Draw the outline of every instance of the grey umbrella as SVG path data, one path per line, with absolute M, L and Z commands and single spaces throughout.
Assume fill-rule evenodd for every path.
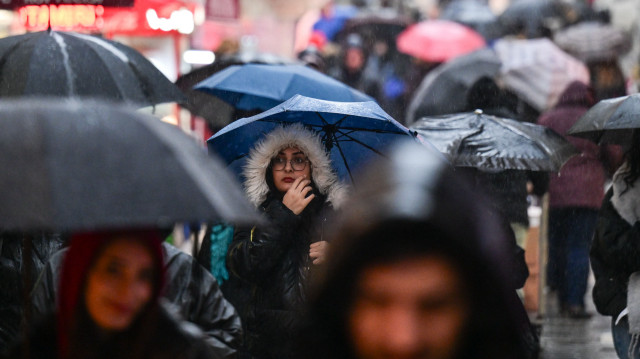
M 584 114 L 568 131 L 567 134 L 588 139 L 599 144 L 628 144 L 631 139 L 632 130 L 640 127 L 640 94 L 634 94 L 610 99 L 601 100 Z
M 409 129 L 416 132 L 434 146 L 450 160 L 454 167 L 471 167 L 488 170 L 504 170 L 508 169 L 542 171 L 559 171 L 563 164 L 574 155 L 579 153 L 573 146 L 560 135 L 548 128 L 539 125 L 482 114 L 481 109 L 471 113 L 462 113 L 432 117 L 424 117 L 415 122 Z
M 0 183 L 0 229 L 22 231 L 46 230 L 67 231 L 130 227 L 165 227 L 177 222 L 214 221 L 219 220 L 244 223 L 258 219 L 251 205 L 245 199 L 240 187 L 219 160 L 207 154 L 205 149 L 177 128 L 152 117 L 112 104 L 88 100 L 26 100 L 0 101 Z

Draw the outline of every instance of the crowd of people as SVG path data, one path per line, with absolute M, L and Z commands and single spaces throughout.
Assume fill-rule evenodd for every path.
M 432 149 L 407 139 L 386 150 L 385 156 L 358 169 L 351 184 L 340 179 L 320 135 L 298 123 L 278 126 L 251 147 L 241 174 L 246 197 L 265 220 L 250 226 L 219 223 L 208 226 L 200 253 L 192 257 L 166 241 L 170 228 L 123 228 L 59 234 L 47 233 L 31 237 L 30 263 L 22 263 L 26 249 L 19 233 L 0 233 L 0 358 L 229 358 L 252 359 L 333 358 L 534 359 L 540 350 L 539 335 L 517 294 L 529 275 L 524 253 L 529 226 L 527 210 L 531 195 L 549 197 L 549 259 L 546 283 L 559 302 L 560 314 L 577 321 L 593 316 L 585 306 L 590 269 L 596 277 L 593 298 L 599 313 L 611 317 L 614 342 L 619 358 L 640 358 L 640 262 L 637 258 L 640 211 L 635 186 L 640 178 L 640 131 L 634 131 L 630 145 L 601 145 L 566 133 L 597 101 L 627 95 L 624 78 L 615 60 L 589 63 L 591 84 L 572 82 L 553 107 L 540 112 L 486 76 L 469 86 L 462 112 L 482 108 L 486 114 L 538 123 L 562 135 L 581 153 L 568 161 L 557 174 L 517 170 L 492 171 L 454 167 Z M 410 99 L 425 75 L 439 64 L 422 62 L 399 53 L 394 42 L 353 33 L 339 35 L 339 50 L 330 57 L 314 44 L 297 55 L 305 64 L 373 97 L 386 112 L 403 124 Z

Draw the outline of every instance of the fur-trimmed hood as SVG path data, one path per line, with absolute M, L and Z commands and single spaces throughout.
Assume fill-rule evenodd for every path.
M 318 136 L 311 131 L 304 128 L 303 124 L 295 123 L 290 125 L 278 127 L 266 135 L 264 139 L 257 143 L 250 152 L 244 168 L 243 173 L 245 179 L 244 186 L 248 199 L 257 207 L 266 199 L 270 190 L 266 180 L 266 173 L 272 159 L 283 149 L 291 147 L 297 147 L 307 156 L 312 166 L 311 177 L 319 192 L 327 197 L 327 201 L 336 209 L 340 207 L 346 196 L 346 186 L 340 182 L 336 173 L 333 169 L 331 162 Z

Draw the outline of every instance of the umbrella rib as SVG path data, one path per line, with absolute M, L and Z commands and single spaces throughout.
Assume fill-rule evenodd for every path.
M 336 140 L 335 143 L 342 158 L 352 183 L 355 183 L 352 175 L 351 170 L 348 163 L 343 151 L 339 143 L 336 138 Z
M 348 134 L 344 133 L 341 132 L 343 131 L 339 131 L 343 136 L 349 138 L 350 140 L 355 142 L 370 150 L 379 155 L 385 157 L 381 152 L 370 146 L 359 140 L 354 138 Z M 336 141 L 336 145 L 339 146 L 338 143 L 337 138 Z

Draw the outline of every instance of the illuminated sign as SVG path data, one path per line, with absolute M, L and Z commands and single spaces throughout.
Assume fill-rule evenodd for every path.
M 169 18 L 163 18 L 158 16 L 156 10 L 152 9 L 147 10 L 146 15 L 147 25 L 153 30 L 159 30 L 167 32 L 170 31 L 177 31 L 182 34 L 191 34 L 195 28 L 194 14 L 186 8 L 182 8 L 176 11 L 172 11 Z
M 43 5 L 47 6 L 52 5 L 58 6 L 67 5 L 88 5 L 110 7 L 130 7 L 134 5 L 134 0 L 0 0 L 0 9 L 7 9 L 11 10 L 26 6 L 38 6 Z
M 90 29 L 97 29 L 102 27 L 103 21 L 104 7 L 100 5 L 43 5 L 37 6 L 33 5 L 20 8 L 18 12 L 22 23 L 28 30 L 46 29 L 49 25 L 53 28 L 67 30 Z
M 194 31 L 196 24 L 195 14 L 198 8 L 197 4 L 189 1 L 149 0 L 136 0 L 135 7 L 125 9 L 111 8 L 105 8 L 104 21 L 101 31 L 106 34 L 115 35 L 144 36 L 165 36 L 169 34 L 189 34 Z

